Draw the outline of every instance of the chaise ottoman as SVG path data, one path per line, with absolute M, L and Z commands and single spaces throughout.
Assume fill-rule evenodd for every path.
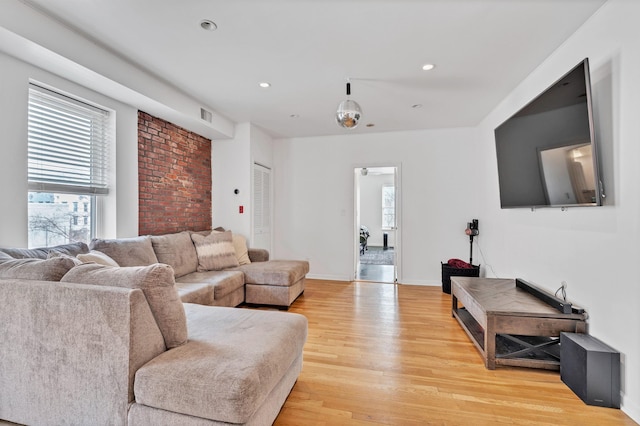
M 270 260 L 263 262 L 253 262 L 246 265 L 242 265 L 237 268 L 245 274 L 245 300 L 246 304 L 265 305 L 273 305 L 287 309 L 304 291 L 305 277 L 309 270 L 309 261 L 293 260 Z

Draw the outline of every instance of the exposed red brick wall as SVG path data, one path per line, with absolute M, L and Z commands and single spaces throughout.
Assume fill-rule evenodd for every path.
M 211 175 L 211 141 L 201 136 L 139 110 L 138 120 L 139 235 L 156 235 L 187 230 L 202 230 L 211 229 L 212 220 Z

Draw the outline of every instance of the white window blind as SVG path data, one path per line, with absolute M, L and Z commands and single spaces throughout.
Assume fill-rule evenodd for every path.
M 109 123 L 109 112 L 32 84 L 29 90 L 28 119 L 28 178 L 30 191 L 82 194 L 108 194 L 108 148 L 110 140 Z

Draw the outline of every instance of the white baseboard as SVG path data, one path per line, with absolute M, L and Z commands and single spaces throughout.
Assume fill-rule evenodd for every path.
M 349 282 L 354 281 L 352 277 L 348 276 L 335 275 L 315 274 L 307 274 L 305 278 L 312 279 L 332 281 L 345 281 Z M 441 281 L 433 280 L 407 280 L 403 279 L 399 284 L 407 285 L 426 286 L 442 286 Z
M 408 281 L 404 280 L 406 281 L 400 282 L 397 284 L 408 285 L 412 285 L 428 287 L 439 287 L 443 284 L 433 282 L 431 281 L 419 281 L 421 280 L 415 281 Z
M 440 281 L 430 280 L 410 280 L 404 279 L 398 283 L 407 285 L 428 286 L 440 286 L 442 285 Z
M 626 398 L 623 394 L 622 397 L 621 410 L 626 414 L 632 419 L 636 422 L 640 424 L 640 406 L 633 401 L 630 400 L 630 398 Z

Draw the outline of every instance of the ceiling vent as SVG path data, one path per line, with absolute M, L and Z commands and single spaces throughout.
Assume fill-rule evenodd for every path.
M 206 121 L 210 123 L 212 122 L 212 112 L 209 111 L 203 108 L 201 108 L 201 119 Z

